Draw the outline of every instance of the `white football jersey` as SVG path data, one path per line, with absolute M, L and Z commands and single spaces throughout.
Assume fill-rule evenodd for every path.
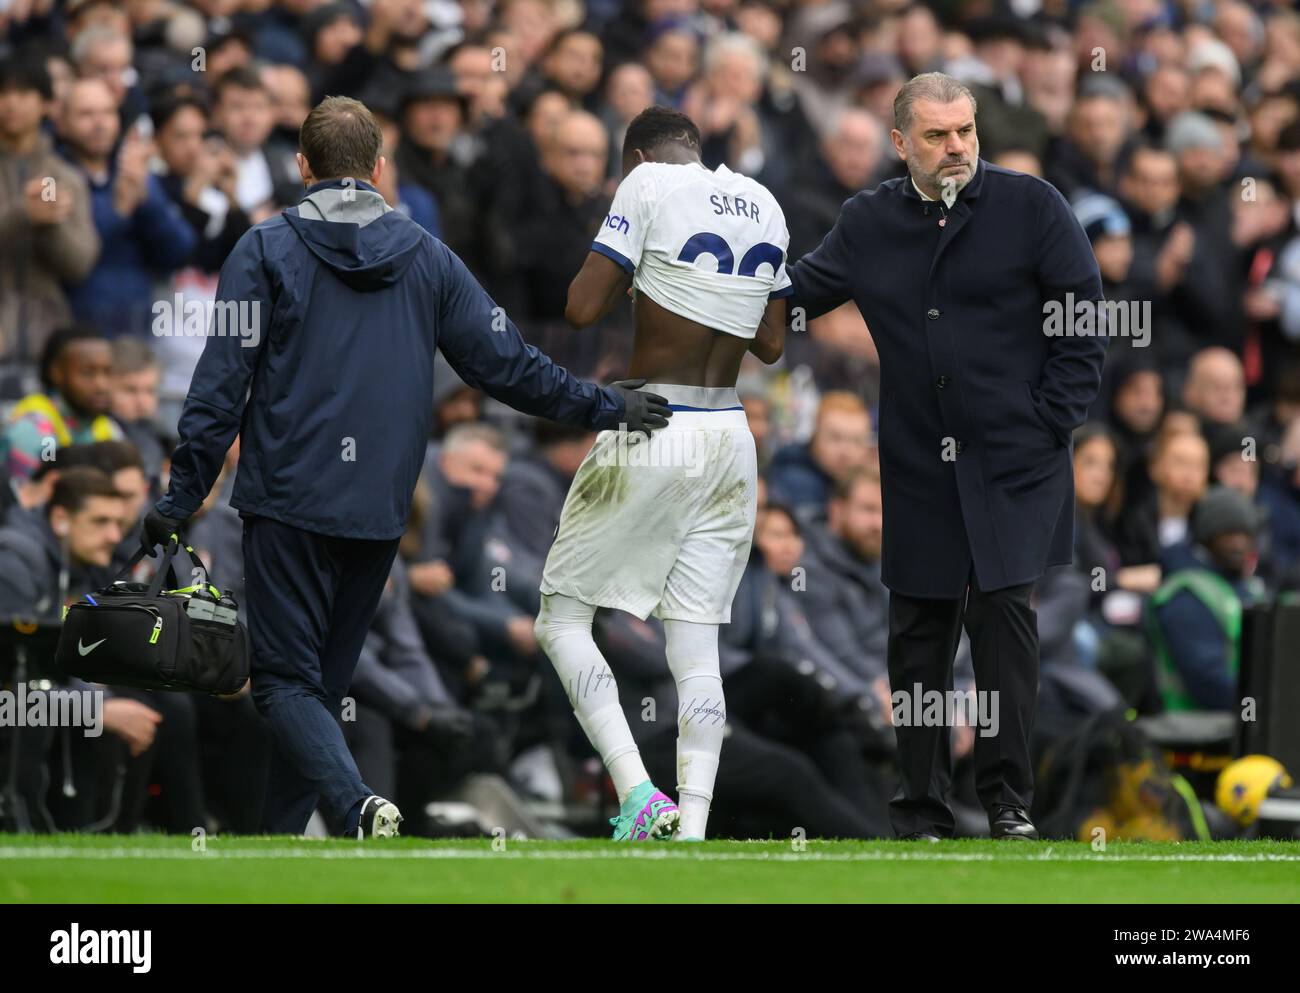
M 760 184 L 721 165 L 712 172 L 699 163 L 681 164 L 642 162 L 627 175 L 617 189 L 611 208 L 591 247 L 633 274 L 633 288 L 668 310 L 706 326 L 741 338 L 754 339 L 769 298 L 787 296 L 793 291 L 784 265 L 790 238 L 781 209 L 771 194 Z

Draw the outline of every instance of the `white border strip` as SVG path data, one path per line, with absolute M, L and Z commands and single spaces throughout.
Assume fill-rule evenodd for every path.
M 355 850 L 311 846 L 221 850 L 221 841 L 209 841 L 207 851 L 121 847 L 64 848 L 53 846 L 0 846 L 0 861 L 84 861 L 124 859 L 177 861 L 230 860 L 449 860 L 598 861 L 619 860 L 800 863 L 805 862 L 965 862 L 1214 863 L 1300 863 L 1300 854 L 1120 853 L 1115 854 L 1058 852 L 1050 848 L 1040 853 L 975 853 L 934 851 L 800 852 L 718 852 L 686 850 L 668 846 L 573 850 L 521 849 L 421 848 L 384 849 L 381 844 L 359 844 Z

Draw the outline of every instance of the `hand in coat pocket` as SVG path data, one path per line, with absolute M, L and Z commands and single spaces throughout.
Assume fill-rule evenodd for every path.
M 1052 421 L 1046 405 L 1039 391 L 1033 384 L 1026 380 L 1024 384 L 1024 389 L 1032 409 L 1040 421 L 1047 429 L 1056 443 L 1063 448 L 1069 445 L 1069 434 L 1058 428 Z

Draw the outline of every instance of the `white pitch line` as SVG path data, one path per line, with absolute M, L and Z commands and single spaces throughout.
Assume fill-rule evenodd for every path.
M 638 848 L 579 851 L 514 849 L 501 852 L 484 849 L 442 848 L 384 850 L 377 847 L 359 847 L 355 850 L 318 848 L 311 846 L 221 851 L 217 841 L 204 853 L 185 849 L 115 848 L 64 848 L 52 846 L 22 846 L 0 847 L 0 860 L 103 860 L 126 859 L 155 860 L 273 860 L 280 859 L 329 860 L 537 860 L 541 861 L 668 860 L 722 862 L 880 862 L 903 861 L 928 862 L 1018 862 L 1257 863 L 1300 862 L 1300 854 L 1150 854 L 1060 853 L 1051 851 L 1041 854 L 877 851 L 850 853 L 820 852 L 717 852 L 679 851 L 667 848 Z

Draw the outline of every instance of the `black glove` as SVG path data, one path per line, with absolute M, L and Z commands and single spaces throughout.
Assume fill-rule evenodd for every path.
M 184 523 L 184 519 L 167 517 L 161 514 L 155 507 L 148 512 L 143 521 L 141 532 L 141 544 L 145 554 L 152 558 L 155 554 L 155 548 L 159 546 L 165 546 L 173 534 L 178 534 Z
M 641 387 L 648 381 L 643 379 L 618 381 L 609 385 L 623 397 L 625 404 L 625 414 L 624 419 L 629 433 L 643 432 L 648 437 L 653 430 L 666 427 L 672 412 L 665 398 L 656 394 L 639 391 Z

